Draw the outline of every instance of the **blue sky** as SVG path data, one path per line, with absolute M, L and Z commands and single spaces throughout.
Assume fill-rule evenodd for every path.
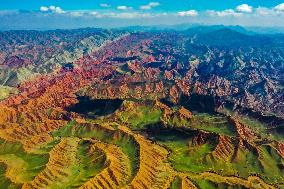
M 284 0 L 151 0 L 73 0 L 0 0 L 0 29 L 42 29 L 63 28 L 88 27 L 112 27 L 132 25 L 153 25 L 166 24 L 171 25 L 176 24 L 187 23 L 237 25 L 252 26 L 274 26 L 284 27 Z
M 30 10 L 38 10 L 40 6 L 49 6 L 51 5 L 58 6 L 65 10 L 80 10 L 101 9 L 100 4 L 109 4 L 114 8 L 118 6 L 127 6 L 139 9 L 140 6 L 145 5 L 151 2 L 147 0 L 0 0 L 1 4 L 0 9 L 5 10 L 13 10 L 17 9 Z M 264 7 L 273 7 L 284 2 L 283 0 L 159 0 L 160 6 L 151 11 L 180 11 L 184 9 L 188 9 L 205 10 L 210 9 L 217 10 L 228 9 L 233 8 L 241 4 L 248 4 L 255 7 L 261 6 Z

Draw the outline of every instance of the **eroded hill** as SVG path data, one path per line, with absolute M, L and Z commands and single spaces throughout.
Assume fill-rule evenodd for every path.
M 283 44 L 273 36 L 250 36 L 223 29 L 208 33 L 197 30 L 178 32 L 171 31 L 137 32 L 98 30 L 87 29 L 71 31 L 28 32 L 24 31 L 1 33 L 1 64 L 0 80 L 2 84 L 0 108 L 0 135 L 1 139 L 0 160 L 0 188 L 152 188 L 284 188 L 284 168 L 283 65 L 284 51 Z M 24 71 L 30 77 L 19 77 Z M 229 35 L 223 38 L 219 36 Z M 216 45 L 216 41 L 222 41 Z

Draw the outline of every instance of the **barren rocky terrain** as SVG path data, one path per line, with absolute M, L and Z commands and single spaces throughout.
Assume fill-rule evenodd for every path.
M 0 188 L 128 188 L 185 188 L 265 188 L 284 188 L 284 35 L 263 35 L 242 33 L 227 28 L 197 27 L 182 31 L 146 31 L 89 29 L 42 31 L 12 31 L 0 32 Z

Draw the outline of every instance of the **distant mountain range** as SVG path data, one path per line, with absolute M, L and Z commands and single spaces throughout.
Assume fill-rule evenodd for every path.
M 213 30 L 225 28 L 228 28 L 241 33 L 250 34 L 279 34 L 284 33 L 284 28 L 282 27 L 256 27 L 248 26 L 248 27 L 236 25 L 235 26 L 215 25 L 209 25 L 191 24 L 180 24 L 176 25 L 164 25 L 144 26 L 134 26 L 122 27 L 118 29 L 124 29 L 134 31 L 146 31 L 165 30 L 175 30 L 179 31 L 191 29 L 196 28 L 200 28 L 200 32 L 201 30 L 205 32 L 208 30 Z

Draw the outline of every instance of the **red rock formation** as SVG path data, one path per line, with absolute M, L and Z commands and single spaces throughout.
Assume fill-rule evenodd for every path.
M 218 143 L 213 152 L 214 157 L 216 157 L 218 159 L 222 159 L 224 161 L 230 161 L 234 153 L 235 149 L 235 148 L 234 144 L 233 139 L 229 138 L 231 137 L 225 136 L 220 135 L 218 138 Z
M 276 149 L 277 151 L 284 160 L 284 143 L 280 142 L 274 142 L 276 143 L 275 147 L 276 145 Z
M 179 98 L 179 94 L 178 90 L 176 86 L 172 86 L 170 89 L 169 93 L 171 100 L 175 103 L 177 103 Z
M 209 133 L 204 133 L 206 132 L 199 131 L 192 139 L 191 144 L 194 146 L 199 146 L 205 144 L 207 142 L 208 138 L 210 135 Z
M 246 141 L 250 141 L 252 142 L 260 137 L 246 126 L 237 120 L 231 117 L 229 117 L 229 121 L 233 124 L 236 130 L 237 134 L 238 137 Z
M 191 119 L 192 117 L 192 113 L 190 111 L 183 107 L 181 107 L 178 111 L 180 115 L 181 118 L 184 119 Z

